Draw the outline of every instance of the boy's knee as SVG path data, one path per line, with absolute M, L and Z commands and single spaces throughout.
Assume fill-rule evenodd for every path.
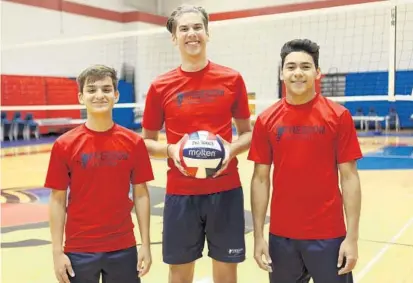
M 213 278 L 215 283 L 237 283 L 237 268 L 238 264 L 236 263 L 232 263 L 222 262 L 215 260 L 213 260 Z
M 193 282 L 194 272 L 195 262 L 191 262 L 191 263 L 176 265 L 170 265 L 169 268 L 169 283 L 191 283 Z

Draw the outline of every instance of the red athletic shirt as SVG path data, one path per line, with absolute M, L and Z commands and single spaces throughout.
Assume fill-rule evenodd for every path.
M 154 131 L 159 131 L 165 126 L 167 142 L 171 144 L 177 143 L 185 134 L 200 130 L 204 130 L 221 135 L 227 142 L 232 142 L 232 118 L 241 119 L 248 119 L 250 115 L 247 92 L 242 76 L 235 70 L 210 62 L 205 68 L 197 72 L 185 72 L 179 67 L 160 76 L 151 84 L 147 95 L 142 124 L 143 128 Z M 193 195 L 208 194 L 233 189 L 241 186 L 237 167 L 238 161 L 234 157 L 221 177 L 202 179 L 184 176 L 174 165 L 171 159 L 168 159 L 169 170 L 167 176 L 167 186 L 166 190 L 168 194 Z
M 67 210 L 67 220 L 65 228 L 65 252 L 104 252 L 128 248 L 136 244 L 131 213 L 133 202 L 129 197 L 131 184 L 141 184 L 154 179 L 148 152 L 142 138 L 132 131 L 115 124 L 111 129 L 105 132 L 95 132 L 82 125 L 60 136 L 53 145 L 45 183 L 45 187 L 57 190 L 69 190 Z
M 270 233 L 284 237 L 300 239 L 324 239 L 344 236 L 346 232 L 344 220 L 342 197 L 339 187 L 338 172 L 338 164 L 360 159 L 362 155 L 353 121 L 351 115 L 347 109 L 317 94 L 315 98 L 303 105 L 289 105 L 284 98 L 266 110 L 258 117 L 253 130 L 253 136 L 248 159 L 261 164 L 274 165 L 273 178 L 273 190 L 271 204 Z

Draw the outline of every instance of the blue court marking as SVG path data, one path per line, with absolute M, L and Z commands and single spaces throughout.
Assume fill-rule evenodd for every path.
M 409 146 L 405 145 L 402 146 L 400 145 L 396 146 L 386 146 L 374 152 L 367 154 L 366 155 L 366 156 L 375 157 L 384 157 L 403 158 L 413 158 L 413 146 Z
M 52 136 L 50 137 L 42 137 L 38 140 L 34 139 L 30 140 L 21 140 L 5 141 L 1 143 L 1 148 L 6 148 L 17 147 L 28 146 L 44 144 L 49 144 L 54 142 L 57 138 L 57 136 Z
M 358 170 L 392 170 L 413 169 L 413 146 L 386 146 L 374 152 L 369 153 L 364 156 L 358 163 Z
M 375 137 L 379 136 L 398 137 L 413 137 L 413 132 L 390 132 L 386 133 L 382 131 L 366 131 L 368 132 L 362 131 L 357 131 L 357 135 L 360 137 Z
M 46 188 L 35 188 L 37 189 L 33 189 L 25 190 L 25 191 L 37 197 L 37 203 L 44 204 L 48 204 L 49 202 L 51 191 L 50 189 Z

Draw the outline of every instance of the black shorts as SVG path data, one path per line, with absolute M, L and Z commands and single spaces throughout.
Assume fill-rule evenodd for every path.
M 167 194 L 165 198 L 163 230 L 163 261 L 168 264 L 183 264 L 192 262 L 202 257 L 202 253 L 206 238 L 208 245 L 208 256 L 218 261 L 232 263 L 238 263 L 245 260 L 245 242 L 244 233 L 245 229 L 244 202 L 243 192 L 242 188 L 237 188 L 232 190 L 206 195 L 173 195 Z
M 120 282 L 125 283 L 140 283 L 141 281 L 138 276 L 137 265 L 137 247 L 133 245 L 133 247 L 121 250 L 109 252 L 98 252 L 94 253 L 90 252 L 86 253 L 80 252 L 72 252 L 66 253 L 70 260 L 75 275 L 74 277 L 68 276 L 71 283 L 99 283 L 102 276 L 102 282 L 109 283 L 116 283 Z
M 311 277 L 315 283 L 353 283 L 353 277 L 351 272 L 343 275 L 338 275 L 339 268 L 337 266 L 339 250 L 344 237 L 320 240 L 298 240 L 281 237 L 269 234 L 269 251 L 272 262 L 273 273 L 269 273 L 270 283 L 308 283 Z

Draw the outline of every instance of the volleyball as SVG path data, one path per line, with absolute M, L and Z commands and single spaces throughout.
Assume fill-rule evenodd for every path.
M 182 141 L 179 151 L 180 159 L 181 164 L 188 174 L 188 175 L 199 179 L 203 179 L 211 177 L 220 169 L 225 158 L 226 152 L 223 142 L 213 133 L 206 131 L 197 131 L 187 135 Z

